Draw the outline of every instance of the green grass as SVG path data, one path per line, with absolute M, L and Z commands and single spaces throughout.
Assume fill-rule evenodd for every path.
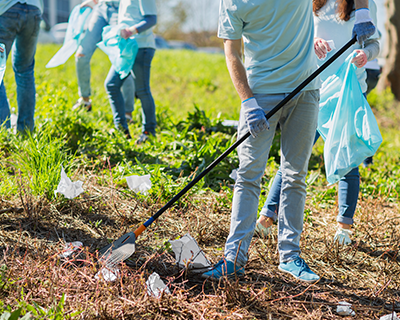
M 93 112 L 72 112 L 71 107 L 78 97 L 75 65 L 73 56 L 64 65 L 46 70 L 45 65 L 60 46 L 54 45 L 38 45 L 35 70 L 37 89 L 36 130 L 33 136 L 26 139 L 17 136 L 9 137 L 5 131 L 1 131 L 1 155 L 3 159 L 0 172 L 0 189 L 5 196 L 12 197 L 18 193 L 18 185 L 27 180 L 33 193 L 51 199 L 59 174 L 61 162 L 67 170 L 81 167 L 102 170 L 107 162 L 113 169 L 114 178 L 122 181 L 125 174 L 150 172 L 155 186 L 154 194 L 159 194 L 158 185 L 165 191 L 166 185 L 177 185 L 164 194 L 166 198 L 172 194 L 196 172 L 200 172 L 235 141 L 235 130 L 223 127 L 220 122 L 226 119 L 238 119 L 239 100 L 230 80 L 223 55 L 212 55 L 188 51 L 158 50 L 152 63 L 151 86 L 156 103 L 158 124 L 157 137 L 151 144 L 136 146 L 113 129 L 112 114 L 103 85 L 110 66 L 107 56 L 98 49 L 92 59 L 92 72 Z M 395 198 L 399 190 L 397 182 L 399 175 L 398 163 L 400 144 L 396 130 L 390 126 L 381 128 L 385 140 L 375 157 L 375 165 L 369 170 L 361 169 L 363 178 L 362 189 L 363 194 L 385 194 Z M 237 154 L 233 153 L 204 178 L 204 185 L 217 191 L 223 186 L 233 182 L 227 175 L 238 166 Z M 393 118 L 395 101 L 389 92 L 380 95 L 373 91 L 368 98 L 379 119 Z M 326 186 L 322 157 L 323 143 L 319 142 L 314 149 L 309 169 L 320 173 L 309 188 Z M 11 107 L 16 111 L 15 84 L 9 58 L 5 80 Z M 140 101 L 136 101 L 134 116 L 135 122 L 131 127 L 132 134 L 139 135 L 141 128 Z M 266 191 L 277 166 L 270 162 L 264 183 Z M 279 161 L 279 142 L 277 137 L 270 156 Z
M 137 212 L 131 216 L 121 216 L 110 190 L 118 189 L 124 199 L 134 199 L 146 208 L 146 215 L 167 202 L 193 178 L 230 146 L 236 139 L 235 129 L 222 126 L 221 122 L 226 119 L 238 119 L 240 102 L 232 84 L 222 55 L 211 55 L 188 51 L 157 51 L 152 66 L 151 85 L 157 108 L 157 138 L 148 143 L 138 146 L 113 129 L 111 109 L 103 85 L 110 66 L 108 58 L 98 49 L 92 58 L 92 72 L 93 112 L 74 112 L 70 109 L 78 97 L 74 59 L 70 58 L 65 65 L 52 69 L 45 69 L 46 64 L 59 47 L 55 45 L 38 45 L 35 70 L 37 89 L 36 128 L 33 134 L 25 136 L 11 134 L 4 129 L 0 130 L 0 203 L 8 203 L 15 207 L 32 196 L 49 204 L 43 211 L 56 220 L 67 219 L 56 227 L 70 233 L 77 220 L 106 236 L 101 230 L 113 227 L 112 238 L 116 231 L 138 221 Z M 398 127 L 396 123 L 398 103 L 390 92 L 378 93 L 374 91 L 368 96 L 380 124 L 384 141 L 374 158 L 374 165 L 368 168 L 361 167 L 361 186 L 360 197 L 366 204 L 370 198 L 397 203 L 400 190 L 400 139 Z M 204 206 L 217 213 L 229 211 L 232 199 L 232 180 L 228 175 L 239 166 L 237 154 L 233 152 L 194 187 L 188 193 L 197 197 L 183 198 L 176 204 L 177 208 L 191 208 L 190 216 L 197 211 L 192 208 Z M 308 192 L 305 222 L 312 227 L 320 217 L 315 211 L 330 211 L 337 204 L 337 185 L 328 187 L 325 179 L 323 157 L 323 143 L 321 139 L 313 149 L 307 180 Z M 30 314 L 33 318 L 62 319 L 64 312 L 64 295 L 56 299 L 51 297 L 46 308 L 24 300 L 26 296 L 21 291 L 19 300 L 11 306 L 0 303 L 1 319 L 13 319 Z M 86 193 L 80 202 L 70 201 L 54 194 L 60 177 L 61 164 L 73 181 L 83 180 Z M 260 206 L 262 206 L 279 165 L 279 133 L 271 151 L 263 182 Z M 150 174 L 153 186 L 148 195 L 135 195 L 128 189 L 125 177 L 132 174 L 141 175 Z M 5 82 L 11 106 L 16 111 L 16 89 L 11 66 L 8 60 Z M 137 136 L 141 130 L 140 101 L 136 101 L 134 116 L 135 123 L 129 126 L 133 135 Z M 7 273 L 6 267 L 0 270 L 0 294 L 6 295 L 13 290 L 10 281 L 5 281 Z M 121 220 L 115 226 L 106 214 L 117 212 Z M 92 198 L 88 187 L 97 189 L 98 203 Z M 45 221 L 33 221 L 34 228 L 46 228 Z M 102 187 L 107 188 L 107 195 L 98 191 Z M 45 235 L 57 230 L 52 225 Z M 211 195 L 210 205 L 204 198 Z M 169 234 L 159 236 L 164 240 Z M 78 236 L 85 235 L 79 230 Z M 182 213 L 177 210 L 180 219 Z

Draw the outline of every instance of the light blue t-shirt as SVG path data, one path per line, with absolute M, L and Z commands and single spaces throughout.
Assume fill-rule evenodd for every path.
M 313 43 L 314 32 L 312 6 L 312 0 L 220 0 L 220 7 L 218 37 L 225 39 L 235 40 L 243 38 L 244 46 L 245 66 L 250 87 L 254 93 L 266 94 L 291 92 L 316 70 L 317 66 L 316 56 L 314 52 Z M 317 79 L 309 84 L 305 90 L 319 89 L 321 82 Z
M 0 0 L 0 15 L 1 15 L 14 5 L 19 2 L 20 3 L 26 3 L 26 4 L 38 7 L 43 14 L 43 0 Z
M 129 26 L 133 26 L 137 24 L 143 20 L 145 15 L 156 15 L 157 13 L 156 3 L 155 0 L 124 0 L 120 2 L 119 9 L 118 22 L 119 24 L 124 23 Z M 137 42 L 139 48 L 155 48 L 155 42 L 153 33 L 151 28 L 147 30 L 135 35 L 134 37 Z
M 355 11 L 352 12 L 348 21 L 338 20 L 336 11 L 337 9 L 337 4 L 336 0 L 328 0 L 326 4 L 319 10 L 314 18 L 315 28 L 315 36 L 327 40 L 333 40 L 335 45 L 336 50 L 329 52 L 325 60 L 317 62 L 320 65 L 328 59 L 349 41 L 352 39 L 352 30 L 354 26 L 355 18 Z M 363 48 L 357 43 L 351 47 L 333 62 L 330 66 L 321 73 L 321 80 L 324 81 L 331 75 L 335 74 L 350 53 L 357 49 Z M 365 67 L 361 68 L 356 68 L 356 74 L 361 86 L 362 92 L 367 92 L 366 75 Z M 369 0 L 369 7 L 371 19 L 372 19 L 375 26 L 377 25 L 377 8 L 375 3 L 373 0 Z M 377 29 L 375 33 L 370 39 L 380 39 Z

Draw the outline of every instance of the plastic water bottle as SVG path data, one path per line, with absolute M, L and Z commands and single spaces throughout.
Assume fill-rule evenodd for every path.
M 5 45 L 2 43 L 0 43 L 0 85 L 2 82 L 3 76 L 5 72 L 6 64 L 6 52 Z

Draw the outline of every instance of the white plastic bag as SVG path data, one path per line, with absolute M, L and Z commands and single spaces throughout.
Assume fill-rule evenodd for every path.
M 163 282 L 158 274 L 154 272 L 154 273 L 151 274 L 146 282 L 147 288 L 147 292 L 149 296 L 153 296 L 157 298 L 160 298 L 163 291 L 168 294 L 170 294 L 170 291 L 168 287 Z
M 393 313 L 385 315 L 380 318 L 380 320 L 400 320 L 400 318 L 397 316 L 396 312 L 393 311 Z
M 63 252 L 60 255 L 60 257 L 65 258 L 69 257 L 70 255 L 79 249 L 82 249 L 83 247 L 83 243 L 79 241 L 76 241 L 68 243 L 65 244 Z
M 204 252 L 201 250 L 196 241 L 190 234 L 186 234 L 179 239 L 175 240 L 169 240 L 173 251 L 175 252 L 176 261 L 182 268 L 187 266 L 194 271 L 200 271 L 211 266 L 211 264 L 205 256 Z
M 356 315 L 354 311 L 352 310 L 351 306 L 353 306 L 349 303 L 344 301 L 341 301 L 337 307 L 337 312 L 339 315 L 346 316 L 354 316 Z
M 63 194 L 66 198 L 71 199 L 72 199 L 76 197 L 80 194 L 84 192 L 83 187 L 82 189 L 83 182 L 81 181 L 72 182 L 68 176 L 67 176 L 63 167 L 62 165 L 61 167 L 61 176 L 59 184 L 56 190 L 54 191 L 56 196 L 58 192 L 59 193 Z
M 150 174 L 149 174 L 142 176 L 134 175 L 126 177 L 126 180 L 128 185 L 130 189 L 137 193 L 141 192 L 145 194 L 147 194 L 150 189 L 152 185 L 150 178 Z
M 51 59 L 47 64 L 45 68 L 52 68 L 64 64 L 73 54 L 77 49 L 83 35 L 83 31 L 86 21 L 90 14 L 92 9 L 89 7 L 82 7 L 78 5 L 73 8 L 68 21 L 68 25 L 63 45 L 55 55 Z
M 119 269 L 115 268 L 111 268 L 103 267 L 103 268 L 99 270 L 95 277 L 96 280 L 102 279 L 107 282 L 112 282 L 118 279 L 120 275 L 120 273 Z

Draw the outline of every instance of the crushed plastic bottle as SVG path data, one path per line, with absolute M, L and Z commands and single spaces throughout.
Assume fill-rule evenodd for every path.
M 352 305 L 349 303 L 344 301 L 340 301 L 338 306 L 337 307 L 337 313 L 342 316 L 355 316 L 356 314 L 352 309 Z

